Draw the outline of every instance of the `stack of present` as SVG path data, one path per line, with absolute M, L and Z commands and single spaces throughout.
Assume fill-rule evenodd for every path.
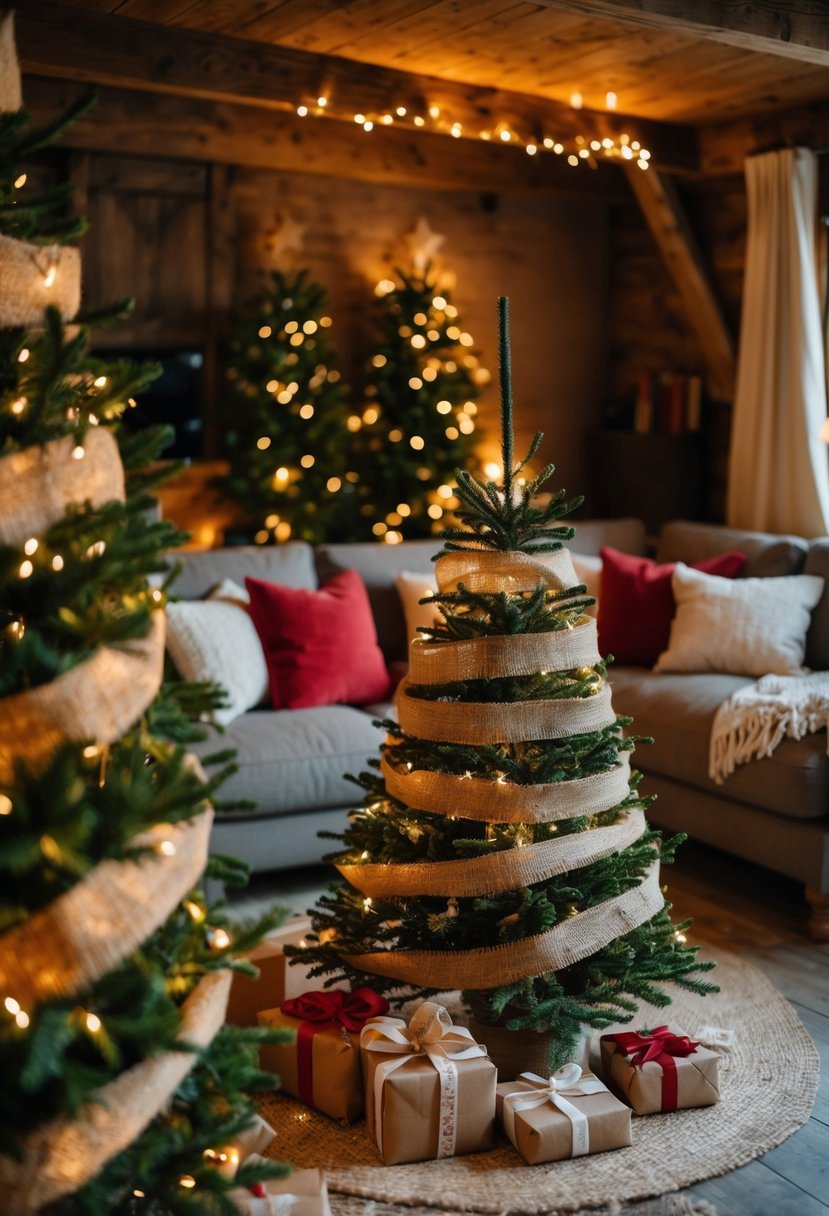
M 240 1026 L 256 1026 L 259 1011 L 279 1007 L 286 999 L 298 997 L 312 987 L 313 983 L 309 976 L 312 964 L 304 965 L 300 957 L 289 960 L 283 951 L 286 946 L 303 947 L 312 931 L 310 917 L 297 916 L 269 934 L 245 957 L 259 973 L 254 977 L 235 972 L 228 1002 L 226 1017 L 227 1023 Z M 348 988 L 344 980 L 332 986 L 339 989 Z

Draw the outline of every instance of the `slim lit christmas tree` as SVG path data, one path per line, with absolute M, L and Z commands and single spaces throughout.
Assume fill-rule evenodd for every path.
M 230 1177 L 216 1167 L 220 1151 L 253 1119 L 253 1106 L 245 1091 L 273 1083 L 255 1064 L 253 1052 L 260 1033 L 221 1030 L 230 972 L 264 926 L 235 934 L 195 887 L 204 868 L 212 815 L 208 800 L 224 774 L 206 780 L 185 752 L 194 732 L 188 717 L 216 697 L 203 687 L 162 685 L 166 550 L 183 539 L 170 525 L 152 521 L 141 465 L 159 437 L 142 436 L 125 446 L 122 461 L 114 431 L 119 416 L 154 371 L 124 362 L 108 365 L 87 355 L 88 327 L 77 317 L 81 259 L 61 241 L 74 226 L 55 227 L 52 210 L 26 198 L 24 171 L 16 160 L 27 118 L 8 106 L 19 105 L 19 77 L 10 85 L 8 64 L 15 64 L 10 16 L 0 20 L 0 61 L 7 65 L 0 87 L 0 248 L 0 733 L 0 1204 L 5 1216 L 25 1216 L 46 1209 L 67 1215 L 232 1213 Z M 262 1176 L 243 1167 L 240 1184 Z
M 475 440 L 477 407 L 476 400 L 490 377 L 473 352 L 474 338 L 461 327 L 458 310 L 428 267 L 406 273 L 398 269 L 395 280 L 383 279 L 376 286 L 376 347 L 367 371 L 366 404 L 361 415 L 353 415 L 348 424 L 357 432 L 359 484 L 360 535 L 392 543 L 439 532 L 454 494 L 450 484 L 456 468 L 469 465 Z
M 697 993 L 712 990 L 698 975 L 708 969 L 671 920 L 660 888 L 660 862 L 669 862 L 680 838 L 664 842 L 644 819 L 647 803 L 629 761 L 636 739 L 622 735 L 629 720 L 616 717 L 587 599 L 564 544 L 574 532 L 560 521 L 578 504 L 555 492 L 545 507 L 533 505 L 553 466 L 524 486 L 517 478 L 538 449 L 539 435 L 525 461 L 514 465 L 507 300 L 500 300 L 503 479 L 500 485 L 458 473 L 459 527 L 448 530 L 436 566 L 441 622 L 412 644 L 409 675 L 397 694 L 398 722 L 387 722 L 388 737 L 375 773 L 361 774 L 366 804 L 353 815 L 335 863 L 347 882 L 320 900 L 314 923 L 320 941 L 314 956 L 322 974 L 342 973 L 394 995 L 404 987 L 428 994 L 460 987 L 504 1073 L 558 1067 L 571 1058 L 583 1026 L 602 1028 L 634 1016 L 639 1001 L 670 1003 L 661 983 L 668 980 Z
M 357 475 L 347 463 L 351 435 L 346 427 L 347 408 L 329 332 L 333 321 L 326 311 L 325 292 L 303 271 L 289 276 L 274 270 L 271 283 L 251 300 L 240 314 L 229 346 L 224 405 L 226 451 L 232 470 L 221 484 L 226 494 L 240 505 L 256 543 L 301 539 L 314 543 L 348 536 L 349 501 L 353 499 Z

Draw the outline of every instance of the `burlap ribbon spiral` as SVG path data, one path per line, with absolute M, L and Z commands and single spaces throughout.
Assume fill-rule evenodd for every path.
M 617 824 L 571 835 L 565 838 L 511 848 L 475 858 L 402 864 L 360 864 L 336 863 L 336 868 L 351 885 L 372 898 L 419 895 L 441 895 L 463 897 L 497 893 L 524 887 L 595 862 L 634 843 L 645 831 L 647 826 L 643 812 L 637 808 Z
M 619 755 L 617 765 L 609 771 L 572 780 L 532 785 L 522 785 L 504 780 L 490 780 L 418 769 L 402 772 L 391 765 L 384 755 L 381 759 L 381 768 L 387 793 L 415 810 L 488 822 L 509 823 L 552 822 L 557 820 L 597 814 L 617 806 L 629 793 L 630 757 L 626 752 Z
M 559 631 L 509 636 L 503 635 L 440 643 L 419 639 L 413 640 L 410 646 L 409 684 L 446 684 L 458 681 L 522 676 L 547 671 L 562 671 L 593 666 L 599 659 L 595 618 L 585 618 L 584 622 L 574 627 Z
M 580 583 L 575 571 L 569 550 L 562 548 L 551 552 L 530 553 L 514 550 L 466 550 L 450 552 L 438 558 L 435 564 L 435 574 L 439 590 L 445 594 L 456 591 L 461 582 L 468 591 L 512 594 L 535 591 L 539 584 L 558 590 L 570 588 Z
M 137 1138 L 166 1102 L 197 1060 L 193 1053 L 169 1052 L 150 1058 L 121 1074 L 117 1079 L 95 1092 L 74 1117 L 64 1115 L 47 1122 L 23 1140 L 21 1161 L 0 1155 L 0 1192 L 4 1199 L 3 1216 L 31 1216 L 42 1207 L 78 1189 L 101 1169 L 108 1160 Z M 182 1007 L 179 1040 L 195 1046 L 207 1046 L 224 1023 L 231 973 L 224 971 L 204 976 Z
M 610 686 L 606 684 L 591 696 L 529 701 L 495 703 L 427 700 L 414 697 L 408 693 L 409 680 L 405 678 L 399 686 L 396 699 L 400 727 L 406 733 L 421 739 L 439 742 L 467 744 L 521 742 L 567 737 L 600 730 L 614 723 L 617 715 L 612 711 Z
M 0 458 L 0 544 L 19 547 L 29 538 L 39 538 L 50 526 L 63 518 L 69 505 L 90 501 L 95 508 L 114 500 L 123 501 L 125 496 L 124 476 L 116 440 L 110 431 L 103 427 L 92 427 L 83 440 L 83 459 L 73 458 L 72 453 L 79 445 L 71 434 Z
M 50 306 L 58 308 L 63 319 L 67 321 L 75 317 L 80 307 L 81 293 L 81 261 L 79 251 L 75 248 L 58 245 L 37 245 L 0 235 L 0 328 L 34 327 L 43 325 L 45 309 Z
M 501 945 L 461 951 L 391 950 L 342 955 L 344 961 L 358 970 L 398 980 L 402 983 L 443 991 L 464 988 L 482 990 L 498 987 L 524 978 L 562 969 L 595 953 L 656 915 L 664 905 L 659 879 L 659 861 L 653 863 L 641 884 L 573 916 L 541 934 Z
M 40 1002 L 74 994 L 86 988 L 117 965 L 161 924 L 198 880 L 206 863 L 213 812 L 210 807 L 192 819 L 175 825 L 160 824 L 135 839 L 134 844 L 152 848 L 164 842 L 165 848 L 136 861 L 105 860 L 62 896 L 0 937 L 0 991 L 13 995 L 25 1010 Z
M 165 621 L 163 611 L 153 613 L 149 634 L 142 638 L 124 643 L 124 648 L 100 647 L 90 658 L 48 683 L 7 697 L 0 702 L 0 782 L 9 782 L 13 779 L 15 758 L 24 760 L 30 768 L 39 767 L 64 741 L 114 743 L 133 725 L 156 695 L 163 676 Z

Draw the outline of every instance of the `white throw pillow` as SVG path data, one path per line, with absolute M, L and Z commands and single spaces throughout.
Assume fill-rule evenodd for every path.
M 587 593 L 597 602 L 586 610 L 589 615 L 596 616 L 598 611 L 598 600 L 602 567 L 602 559 L 597 556 L 587 555 L 571 552 L 571 557 L 578 581 L 586 585 Z
M 423 597 L 437 593 L 437 585 L 435 575 L 430 573 L 402 571 L 396 575 L 395 583 L 405 615 L 407 638 L 408 642 L 422 636 L 418 631 L 418 626 L 429 628 L 443 619 L 436 604 L 423 605 L 418 602 Z
M 220 725 L 227 725 L 242 713 L 266 700 L 269 692 L 268 672 L 262 646 L 247 607 L 249 600 L 247 591 L 227 578 L 214 589 L 206 600 L 172 602 L 167 605 L 167 648 L 178 672 L 186 680 L 211 682 L 221 685 L 227 692 L 227 705 L 213 712 L 211 720 Z
M 730 579 L 695 571 L 678 562 L 672 577 L 672 587 L 677 606 L 667 650 L 659 656 L 654 669 L 659 672 L 710 671 L 759 677 L 768 674 L 801 675 L 810 615 L 823 593 L 824 579 L 811 575 L 759 578 Z

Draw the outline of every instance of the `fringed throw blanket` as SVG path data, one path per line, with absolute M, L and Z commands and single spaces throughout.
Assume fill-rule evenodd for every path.
M 769 756 L 785 737 L 799 739 L 829 725 L 829 672 L 816 672 L 802 676 L 767 675 L 754 684 L 738 690 L 719 707 L 713 723 L 709 757 L 709 777 L 721 785 L 738 765 L 754 759 Z

